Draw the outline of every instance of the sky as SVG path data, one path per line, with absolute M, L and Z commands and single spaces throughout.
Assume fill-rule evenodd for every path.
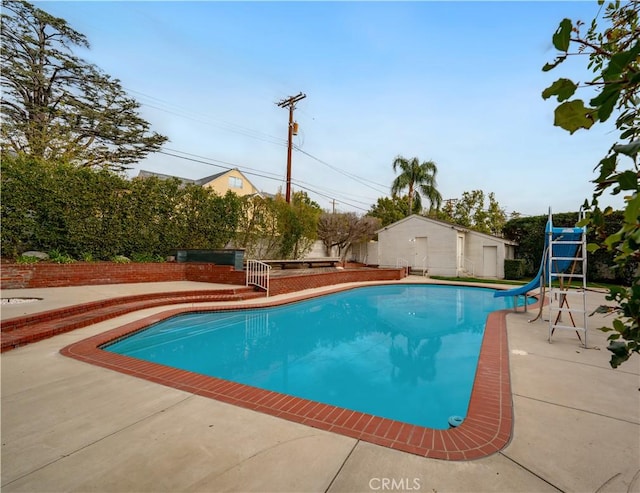
M 303 92 L 307 96 L 296 104 L 294 116 L 300 130 L 293 140 L 292 189 L 304 191 L 325 210 L 364 214 L 382 197 L 387 197 L 396 174 L 391 166 L 397 155 L 437 164 L 437 188 L 445 200 L 460 198 L 465 191 L 491 192 L 507 214 L 536 215 L 576 211 L 593 192 L 594 168 L 617 138 L 610 123 L 572 134 L 552 125 L 556 101 L 542 99 L 541 92 L 560 76 L 583 82 L 593 77 L 580 57 L 545 74 L 540 68 L 557 55 L 550 39 L 564 17 L 589 23 L 600 11 L 596 0 L 563 2 L 544 1 L 446 2 L 424 1 L 391 2 L 147 1 L 33 1 L 36 6 L 59 18 L 87 37 L 91 49 L 73 49 L 76 54 L 119 80 L 127 93 L 141 104 L 139 111 L 155 131 L 170 138 L 161 151 L 148 156 L 128 172 L 133 177 L 143 170 L 196 179 L 238 167 L 257 188 L 271 194 L 286 190 L 288 111 L 276 103 Z M 622 209 L 622 198 L 613 196 L 601 202 Z

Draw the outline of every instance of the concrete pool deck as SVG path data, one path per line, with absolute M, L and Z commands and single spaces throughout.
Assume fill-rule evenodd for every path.
M 574 491 L 579 492 L 640 491 L 640 359 L 636 356 L 616 370 L 610 369 L 605 333 L 589 330 L 589 349 L 582 348 L 573 332 L 556 333 L 553 344 L 547 342 L 548 322 L 527 323 L 535 312 L 513 312 L 507 316 L 514 423 L 511 442 L 496 454 L 478 460 L 453 462 L 420 457 L 238 407 L 64 357 L 58 352 L 66 345 L 180 305 L 146 309 L 9 351 L 0 355 L 2 375 L 2 491 L 53 491 L 144 492 L 169 491 L 257 491 L 261 492 L 308 491 L 349 492 L 362 491 L 470 491 Z M 2 291 L 2 297 L 43 297 L 43 301 L 2 306 L 2 319 L 52 308 L 60 304 L 78 303 L 139 292 L 202 289 L 212 285 L 190 282 Z M 590 291 L 587 296 L 590 309 L 604 302 L 604 294 Z M 590 318 L 590 327 L 605 325 L 601 315 Z M 397 282 L 424 282 L 425 278 L 411 277 Z

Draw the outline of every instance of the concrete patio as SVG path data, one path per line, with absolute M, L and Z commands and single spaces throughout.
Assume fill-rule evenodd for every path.
M 2 385 L 2 491 L 49 492 L 67 491 L 126 492 L 198 491 L 321 492 L 421 491 L 426 492 L 474 492 L 495 491 L 640 492 L 640 358 L 636 356 L 617 370 L 610 369 L 605 333 L 589 330 L 589 350 L 581 347 L 575 334 L 569 331 L 557 334 L 552 345 L 547 342 L 548 322 L 528 322 L 535 312 L 514 312 L 507 316 L 514 415 L 512 441 L 498 453 L 480 460 L 455 462 L 427 459 L 244 409 L 60 356 L 59 350 L 76 341 L 166 309 L 154 308 L 135 312 L 1 354 Z M 39 297 L 43 301 L 2 306 L 2 319 L 56 306 L 152 290 L 207 289 L 204 283 L 185 282 L 2 291 L 2 297 Z M 603 293 L 590 291 L 587 297 L 591 309 L 605 302 Z M 594 315 L 589 321 L 592 329 L 609 322 L 602 315 Z M 400 282 L 429 282 L 424 278 L 412 276 Z

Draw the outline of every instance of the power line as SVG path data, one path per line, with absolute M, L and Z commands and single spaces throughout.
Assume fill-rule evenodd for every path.
M 231 162 L 206 157 L 174 149 L 165 148 L 165 151 L 159 151 L 159 153 L 179 158 L 183 158 L 191 161 L 218 167 L 227 170 L 237 168 L 248 174 L 270 179 L 276 181 L 282 181 L 281 176 L 275 173 L 271 173 Z M 303 180 L 292 180 L 292 183 L 302 188 L 313 191 L 318 194 L 333 199 L 338 197 L 342 203 L 346 204 L 350 201 L 370 206 L 376 199 L 364 197 L 368 201 L 366 202 L 353 199 L 353 195 L 348 196 L 338 191 L 323 187 L 315 186 L 310 183 Z M 186 156 L 190 156 L 195 159 L 188 159 L 178 155 L 165 152 L 169 151 Z M 220 163 L 222 165 L 217 165 L 212 163 Z M 329 197 L 325 194 L 331 194 Z M 343 201 L 342 197 L 346 197 Z
M 297 146 L 294 146 L 295 149 L 303 154 L 304 154 L 318 162 L 343 175 L 348 177 L 369 188 L 379 193 L 388 193 L 387 191 L 383 191 L 375 188 L 365 182 L 372 183 L 381 187 L 385 187 L 385 186 L 358 176 L 339 169 L 320 159 L 303 150 Z
M 377 198 L 364 197 L 346 193 L 311 183 L 299 179 L 295 179 L 291 182 L 299 188 L 313 187 L 312 189 L 314 192 L 327 198 L 331 201 L 335 201 L 337 198 L 342 203 L 358 208 L 354 203 L 360 204 L 369 207 L 377 201 Z M 359 200 L 354 197 L 359 197 L 365 200 Z
M 347 195 L 343 192 L 313 184 L 307 181 L 294 178 L 291 182 L 299 186 L 305 185 L 309 187 L 313 187 L 316 193 L 324 192 L 324 194 L 331 194 L 330 199 L 339 198 L 342 203 L 354 202 L 369 206 L 377 200 L 376 198 L 355 195 L 351 193 Z M 284 181 L 280 175 L 275 173 L 271 173 L 231 162 L 216 159 L 165 147 L 164 150 L 158 152 L 175 157 L 181 157 L 164 151 L 169 151 L 196 158 L 223 164 L 228 166 L 216 166 L 224 169 L 239 168 L 237 169 L 248 170 L 247 175 L 251 171 L 255 172 L 257 176 L 264 177 L 268 177 L 263 173 L 267 173 L 271 175 L 270 179 L 283 182 Z M 194 161 L 215 166 L 215 165 L 203 161 L 195 160 Z M 353 197 L 360 197 L 366 200 L 357 200 Z
M 281 180 L 280 176 L 273 173 L 270 176 L 264 172 L 258 172 L 258 170 L 230 162 L 188 153 L 183 151 L 167 149 L 158 151 L 158 153 L 177 158 L 189 161 L 216 167 L 226 170 L 238 169 L 242 170 L 245 174 L 266 178 L 272 180 L 279 181 Z M 184 155 L 175 154 L 173 153 L 179 153 Z M 220 164 L 213 164 L 215 163 L 222 163 Z
M 322 193 L 317 191 L 318 190 L 313 190 L 307 187 L 302 186 L 298 184 L 297 185 L 298 187 L 304 189 L 304 190 L 309 191 L 321 196 L 334 202 L 334 197 Z M 361 207 L 354 204 L 349 203 L 345 201 L 341 201 L 340 203 L 342 203 L 356 209 L 367 212 L 370 209 L 366 209 Z
M 185 111 L 165 100 L 126 87 L 127 91 L 138 94 L 151 101 L 159 103 L 161 106 L 145 102 L 140 103 L 146 106 L 196 122 L 214 126 L 225 130 L 282 147 L 287 146 L 287 140 L 224 120 L 209 117 L 197 112 Z M 292 148 L 336 172 L 341 174 L 379 193 L 388 194 L 386 186 L 342 170 L 315 156 L 292 143 Z M 329 189 L 323 189 L 332 196 L 321 193 L 321 187 L 303 187 L 301 184 L 312 185 L 305 181 L 291 179 L 289 182 L 332 200 L 338 197 L 343 204 L 362 209 L 351 202 L 356 202 L 362 204 L 369 204 L 378 199 L 361 196 L 369 202 L 355 200 L 353 194 L 345 195 L 344 193 Z M 171 149 L 165 149 L 175 152 L 237 167 L 236 163 L 231 163 Z M 379 186 L 385 190 L 373 187 L 367 183 Z M 267 177 L 258 173 L 256 176 Z M 304 98 L 300 97 L 296 102 Z M 244 169 L 252 169 L 245 166 Z M 293 98 L 299 97 L 301 93 Z M 282 102 L 287 103 L 288 99 Z
M 149 103 L 140 103 L 145 106 L 188 119 L 189 120 L 214 126 L 218 128 L 283 147 L 287 145 L 287 140 L 227 121 L 206 116 L 196 112 L 189 112 L 179 111 L 181 109 L 165 100 L 128 88 L 126 90 L 138 94 L 168 107 L 157 106 Z M 366 186 L 379 193 L 387 194 L 386 186 L 356 175 L 349 173 L 338 168 L 302 149 L 300 146 L 293 144 L 293 149 L 324 165 L 333 170 Z M 382 187 L 384 190 L 377 189 L 367 184 L 366 182 Z M 177 108 L 177 112 L 168 108 Z
M 152 96 L 127 88 L 127 91 L 139 94 L 151 100 L 167 106 L 171 109 L 144 102 L 140 104 L 152 108 L 193 121 L 209 125 L 252 138 L 280 146 L 286 146 L 286 140 L 260 131 L 231 122 L 195 112 L 189 111 L 190 112 L 181 111 L 182 108 L 174 105 L 162 99 Z
M 244 173 L 251 176 L 255 176 L 275 181 L 281 181 L 281 177 L 277 176 L 269 176 L 269 175 L 244 166 L 229 162 L 206 157 L 198 156 L 181 151 L 172 151 L 186 155 L 181 155 L 165 151 L 160 149 L 159 153 L 165 155 L 189 161 L 216 167 L 226 170 L 239 169 Z M 321 192 L 316 189 L 303 185 L 299 182 L 294 180 L 291 182 L 302 189 L 313 193 L 327 199 L 332 200 L 335 198 L 335 194 L 331 195 Z M 342 199 L 340 202 L 355 209 L 366 211 L 370 210 Z M 188 156 L 195 156 L 193 157 L 186 157 Z M 215 163 L 222 163 L 220 164 L 213 164 Z

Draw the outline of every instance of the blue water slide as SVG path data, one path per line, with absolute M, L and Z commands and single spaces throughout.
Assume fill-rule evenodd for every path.
M 525 285 L 515 288 L 507 290 L 499 290 L 494 292 L 494 297 L 499 297 L 514 296 L 523 295 L 534 289 L 539 288 L 542 281 L 542 274 L 544 270 L 545 260 L 546 255 L 543 255 L 543 258 L 541 262 L 540 267 L 536 275 L 530 282 Z M 547 249 L 545 240 L 545 254 Z
M 523 295 L 534 289 L 540 287 L 541 283 L 546 281 L 542 277 L 548 262 L 548 255 L 550 250 L 549 243 L 549 238 L 552 237 L 553 241 L 567 241 L 567 244 L 553 244 L 553 258 L 559 257 L 559 259 L 554 261 L 552 267 L 551 278 L 555 277 L 554 274 L 563 273 L 570 267 L 573 262 L 572 257 L 575 257 L 578 246 L 577 242 L 581 240 L 583 228 L 554 228 L 550 218 L 545 226 L 545 237 L 543 254 L 538 272 L 534 278 L 527 284 L 519 287 L 507 290 L 501 290 L 494 292 L 494 297 L 502 297 Z

